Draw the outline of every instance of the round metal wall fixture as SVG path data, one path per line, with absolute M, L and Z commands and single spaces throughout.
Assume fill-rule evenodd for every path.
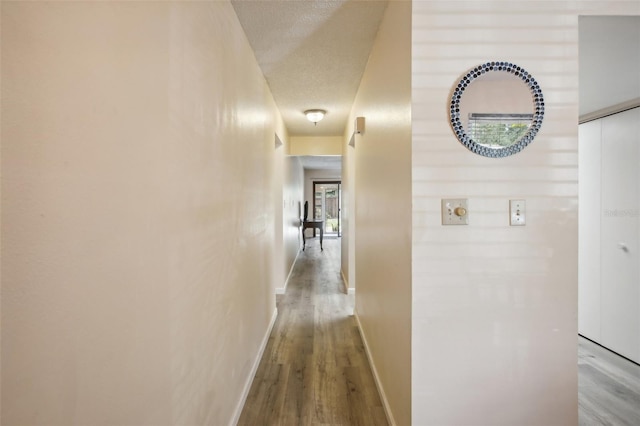
M 543 120 L 545 106 L 541 88 L 534 78 L 521 67 L 509 62 L 486 62 L 466 72 L 454 88 L 451 96 L 449 116 L 452 129 L 458 140 L 471 151 L 482 156 L 494 158 L 510 156 L 519 152 L 532 142 L 539 131 Z M 505 84 L 521 86 L 524 93 L 527 89 L 532 101 L 524 99 L 528 114 L 510 111 L 516 103 L 512 98 L 512 86 L 500 88 L 501 80 L 505 80 Z M 487 105 L 499 98 L 503 98 L 505 112 L 494 105 Z M 484 88 L 495 91 L 476 95 L 480 80 Z M 471 95 L 464 97 L 469 93 L 474 90 L 474 107 L 469 107 Z M 481 109 L 488 108 L 488 113 Z

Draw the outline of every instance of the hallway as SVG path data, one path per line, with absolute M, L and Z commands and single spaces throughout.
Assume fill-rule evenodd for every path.
M 342 280 L 340 274 L 340 240 L 328 238 L 324 240 L 324 251 L 320 250 L 318 239 L 309 239 L 306 251 L 301 252 L 295 264 L 285 295 L 277 297 L 278 316 L 248 396 L 238 425 L 317 425 L 321 424 L 342 425 L 387 425 L 386 419 L 353 314 L 354 297 L 343 293 Z

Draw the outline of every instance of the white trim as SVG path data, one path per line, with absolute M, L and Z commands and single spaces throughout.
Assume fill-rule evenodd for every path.
M 323 183 L 331 182 L 336 181 L 341 181 L 341 175 L 337 175 L 339 176 L 324 176 L 320 177 L 316 176 L 307 176 L 308 181 L 312 182 Z M 321 170 L 319 169 L 307 169 L 310 170 Z
M 281 295 L 285 294 L 287 286 L 293 272 L 294 267 L 302 250 L 301 250 L 299 246 L 298 252 L 294 261 L 291 265 L 291 267 L 288 274 L 283 287 L 279 287 L 275 288 L 275 294 Z
M 379 378 L 379 376 L 369 348 L 366 337 L 363 330 L 357 311 L 354 308 L 354 314 L 356 321 L 364 346 L 367 357 L 373 374 L 375 383 L 381 399 L 383 404 L 383 406 L 388 422 L 392 426 L 397 426 L 383 388 Z
M 579 117 L 579 124 L 581 124 L 615 114 L 639 107 L 640 107 L 640 97 L 611 106 L 590 113 L 584 114 Z
M 230 425 L 237 425 L 253 382 L 256 373 L 265 350 L 271 333 L 276 320 L 278 312 L 276 307 L 274 311 L 268 327 L 264 336 L 257 354 L 250 372 L 246 380 L 242 394 L 234 412 Z
M 344 271 L 341 269 L 340 271 L 342 279 L 343 287 L 344 294 L 355 295 L 355 288 L 351 287 L 349 287 L 348 281 L 344 274 Z
M 342 280 L 343 290 L 345 294 L 348 294 L 349 285 L 347 280 L 342 269 L 342 267 L 340 271 L 340 272 Z

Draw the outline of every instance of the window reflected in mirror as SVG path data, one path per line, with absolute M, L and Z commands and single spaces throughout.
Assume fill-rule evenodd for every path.
M 483 146 L 497 148 L 510 146 L 518 142 L 521 138 L 525 136 L 531 124 L 533 118 L 533 114 L 510 114 L 488 113 L 470 113 L 468 121 L 468 133 L 474 141 Z

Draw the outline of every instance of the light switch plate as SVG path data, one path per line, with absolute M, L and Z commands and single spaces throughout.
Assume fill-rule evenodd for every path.
M 441 211 L 442 217 L 442 225 L 467 225 L 469 216 L 468 205 L 468 199 L 442 199 Z
M 525 200 L 509 200 L 510 220 L 510 226 L 524 226 L 526 223 L 526 204 Z

